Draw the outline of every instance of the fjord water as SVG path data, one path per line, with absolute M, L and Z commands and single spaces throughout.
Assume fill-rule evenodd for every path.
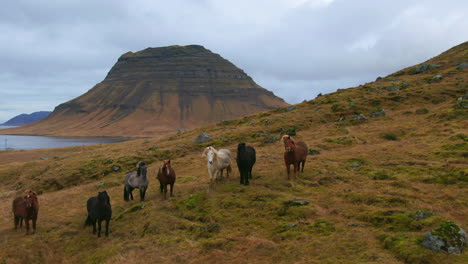
M 125 138 L 91 137 L 64 137 L 42 136 L 16 135 L 0 135 L 0 150 L 15 149 L 19 150 L 32 149 L 53 148 L 57 148 L 74 146 L 87 145 L 98 144 L 111 143 L 122 142 L 130 139 Z M 0 126 L 0 129 L 9 127 Z

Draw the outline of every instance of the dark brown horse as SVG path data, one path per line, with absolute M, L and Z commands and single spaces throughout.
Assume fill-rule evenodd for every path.
M 36 231 L 36 224 L 39 208 L 39 204 L 36 193 L 28 189 L 22 197 L 18 197 L 14 200 L 12 205 L 14 217 L 15 230 L 17 230 L 18 224 L 22 229 L 22 223 L 25 219 L 26 229 L 26 234 L 29 234 L 29 220 L 32 220 L 33 233 L 37 232 Z
M 166 199 L 167 191 L 167 185 L 170 185 L 170 195 L 172 198 L 173 194 L 173 189 L 175 182 L 176 178 L 176 174 L 174 170 L 171 166 L 171 162 L 172 161 L 168 160 L 163 162 L 163 166 L 159 168 L 158 172 L 157 177 L 160 183 L 160 187 L 161 193 L 164 193 L 164 199 Z
M 288 178 L 290 180 L 290 166 L 292 163 L 294 170 L 294 179 L 296 176 L 296 172 L 299 172 L 300 168 L 300 164 L 302 163 L 302 167 L 301 172 L 303 172 L 307 156 L 308 148 L 305 142 L 300 141 L 296 142 L 292 137 L 288 135 L 283 135 L 282 139 L 285 148 L 284 157 Z

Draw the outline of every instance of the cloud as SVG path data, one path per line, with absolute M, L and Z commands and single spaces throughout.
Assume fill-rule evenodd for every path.
M 84 93 L 102 80 L 120 55 L 128 51 L 137 51 L 149 47 L 172 45 L 200 44 L 228 59 L 254 78 L 256 82 L 292 103 L 313 98 L 319 93 L 328 93 L 340 88 L 352 87 L 428 59 L 455 45 L 465 41 L 468 34 L 468 18 L 464 12 L 468 7 L 468 2 L 460 0 L 429 1 L 315 0 L 240 0 L 236 1 L 194 0 L 155 1 L 77 0 L 62 1 L 56 0 L 32 1 L 18 0 L 4 2 L 0 11 L 0 87 L 0 120 L 5 120 L 17 114 L 42 110 L 52 110 L 54 106 Z

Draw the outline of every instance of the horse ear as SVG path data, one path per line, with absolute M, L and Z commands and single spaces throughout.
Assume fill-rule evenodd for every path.
M 168 160 L 167 163 L 170 164 L 171 162 L 171 160 Z

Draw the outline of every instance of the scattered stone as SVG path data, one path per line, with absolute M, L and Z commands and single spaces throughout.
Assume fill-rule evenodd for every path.
M 451 221 L 445 221 L 438 229 L 427 232 L 422 242 L 422 245 L 430 249 L 438 251 L 442 251 L 446 252 L 450 254 L 461 254 L 466 243 L 466 232 L 459 226 L 455 223 Z
M 468 94 L 465 94 L 465 95 L 458 98 L 457 100 L 460 101 L 468 99 Z
M 290 106 L 285 109 L 287 110 L 285 111 L 290 112 L 296 109 L 296 107 L 294 106 Z
M 196 143 L 204 143 L 212 140 L 211 136 L 206 132 L 202 132 L 194 141 Z
M 360 121 L 367 120 L 367 117 L 365 115 L 361 114 L 358 115 L 353 117 L 352 120 L 355 121 Z
M 378 76 L 380 77 L 377 77 L 375 81 L 379 81 L 382 80 L 382 77 Z
M 425 209 L 420 209 L 422 210 L 418 210 L 412 217 L 413 219 L 418 220 L 422 220 L 430 217 L 435 215 L 435 212 L 433 210 Z
M 319 151 L 315 149 L 309 149 L 308 151 L 308 155 L 316 155 L 320 154 L 320 151 Z
M 394 81 L 394 82 L 398 81 L 402 81 L 402 79 L 396 78 L 394 77 L 390 79 L 390 81 Z
M 285 225 L 284 228 L 292 228 L 297 226 L 297 224 L 287 224 L 289 225 Z
M 50 158 L 46 157 L 40 157 L 40 160 L 48 160 Z
M 428 70 L 441 67 L 440 65 L 427 64 L 425 63 L 420 65 L 419 65 L 412 68 L 409 73 L 412 74 L 418 74 L 426 72 Z
M 146 140 L 141 143 L 145 144 L 150 143 L 150 141 Z
M 114 162 L 113 159 L 108 159 L 103 162 L 105 164 L 112 164 Z
M 316 98 L 323 96 L 322 95 L 322 93 L 318 93 L 320 94 L 317 94 Z
M 395 86 L 385 86 L 387 87 L 382 87 L 385 89 L 389 91 L 398 91 L 402 88 L 401 87 Z
M 433 76 L 430 81 L 433 82 L 441 81 L 442 79 L 442 75 L 438 74 L 438 75 Z
M 309 203 L 309 201 L 301 199 L 295 199 L 291 200 L 284 202 L 284 205 L 287 206 L 301 206 L 308 205 Z
M 105 176 L 109 174 L 109 171 L 107 170 L 105 170 L 100 173 L 102 174 L 100 175 Z
M 461 62 L 457 68 L 459 70 L 468 68 L 468 62 L 462 62 L 462 64 Z
M 386 115 L 386 111 L 385 109 L 381 109 L 370 113 L 370 115 L 371 117 L 384 116 Z
M 180 128 L 177 130 L 177 134 L 181 134 L 182 133 L 188 131 L 188 129 Z
M 120 170 L 122 168 L 118 165 L 113 165 L 111 168 L 112 170 L 116 172 Z

